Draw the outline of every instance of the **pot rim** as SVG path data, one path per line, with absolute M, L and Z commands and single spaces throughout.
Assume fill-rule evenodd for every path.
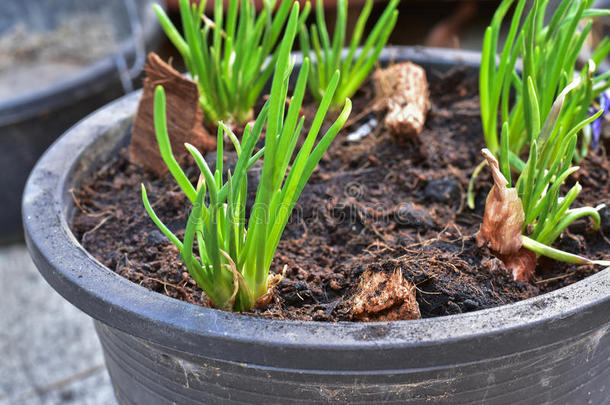
M 448 361 L 476 362 L 486 358 L 558 344 L 574 335 L 592 331 L 610 322 L 610 269 L 603 270 L 567 287 L 513 304 L 456 315 L 407 321 L 360 323 L 341 322 L 337 323 L 270 320 L 197 306 L 151 291 L 120 276 L 100 263 L 80 245 L 68 227 L 67 218 L 72 201 L 69 194 L 73 173 L 83 168 L 82 155 L 110 130 L 119 128 L 125 133 L 132 120 L 140 95 L 138 90 L 91 114 L 60 137 L 41 158 L 30 175 L 24 193 L 22 214 L 27 245 L 34 262 L 45 279 L 66 299 L 94 318 L 119 330 L 177 351 L 241 362 L 252 362 L 260 366 L 291 368 L 288 353 L 307 353 L 303 359 L 304 367 L 319 367 L 320 358 L 333 361 L 325 367 L 340 370 L 433 367 Z M 480 53 L 417 47 L 388 47 L 382 53 L 381 60 L 409 60 L 442 68 L 458 64 L 475 67 L 480 59 Z M 366 351 L 374 351 L 378 357 L 360 366 L 358 359 Z

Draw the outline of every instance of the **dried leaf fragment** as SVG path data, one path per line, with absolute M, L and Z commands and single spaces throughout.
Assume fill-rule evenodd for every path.
M 165 174 L 168 170 L 161 157 L 156 138 L 154 124 L 154 93 L 157 85 L 163 85 L 166 96 L 166 110 L 168 131 L 174 156 L 179 163 L 184 163 L 190 154 L 184 147 L 184 143 L 188 142 L 203 152 L 216 150 L 216 139 L 208 133 L 202 124 L 204 115 L 199 107 L 199 95 L 196 83 L 184 77 L 154 53 L 149 53 L 145 69 L 146 75 L 142 97 L 138 109 L 134 122 L 131 142 L 129 148 L 129 157 L 130 161 L 154 173 L 158 176 Z
M 394 135 L 405 136 L 412 138 L 418 135 L 423 129 L 427 113 L 430 107 L 428 84 L 425 71 L 421 66 L 408 62 L 393 65 L 385 69 L 378 69 L 373 76 L 373 80 L 377 96 L 377 109 L 388 109 L 385 121 L 386 126 Z
M 419 306 L 416 300 L 416 287 L 405 279 L 399 266 L 397 266 L 392 270 L 377 269 L 370 267 L 361 275 L 356 294 L 352 298 L 351 312 L 354 319 L 361 321 L 387 321 L 417 319 L 421 318 Z

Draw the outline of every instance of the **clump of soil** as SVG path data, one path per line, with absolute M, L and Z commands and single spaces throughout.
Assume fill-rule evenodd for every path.
M 353 299 L 364 273 L 401 271 L 406 286 L 413 285 L 422 318 L 472 311 L 507 304 L 547 292 L 577 281 L 599 270 L 595 267 L 570 265 L 543 259 L 539 261 L 535 280 L 530 283 L 516 282 L 499 261 L 485 248 L 478 248 L 474 236 L 481 223 L 485 198 L 491 186 L 490 174 L 486 172 L 478 179 L 476 187 L 477 209 L 473 212 L 465 208 L 465 192 L 471 173 L 480 160 L 480 149 L 484 146 L 480 122 L 476 80 L 458 69 L 446 74 L 429 76 L 432 107 L 420 139 L 398 144 L 380 123 L 367 137 L 349 142 L 349 135 L 374 119 L 383 123 L 383 115 L 367 110 L 373 95 L 369 84 L 354 99 L 354 119 L 338 137 L 323 159 L 300 198 L 274 257 L 271 271 L 279 274 L 286 265 L 286 275 L 276 288 L 273 301 L 264 309 L 252 310 L 251 315 L 279 319 L 331 321 L 354 320 Z M 105 166 L 73 193 L 77 208 L 72 230 L 88 251 L 115 272 L 154 291 L 198 305 L 206 305 L 202 292 L 188 275 L 177 250 L 156 228 L 145 212 L 140 201 L 139 184 L 144 181 L 154 208 L 170 229 L 182 236 L 189 205 L 171 177 L 155 178 L 129 163 L 124 149 L 114 162 Z M 584 186 L 577 205 L 610 203 L 610 165 L 602 150 L 581 162 L 578 181 Z M 610 231 L 610 210 L 604 209 L 602 232 L 590 232 L 588 222 L 579 220 L 557 243 L 558 247 L 590 257 L 608 258 L 608 243 L 603 232 Z M 198 174 L 193 166 L 186 171 L 194 183 Z

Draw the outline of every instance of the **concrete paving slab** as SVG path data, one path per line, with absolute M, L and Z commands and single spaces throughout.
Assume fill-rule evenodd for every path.
M 117 405 L 104 364 L 102 352 L 91 319 L 66 301 L 49 286 L 39 274 L 31 260 L 24 245 L 17 244 L 0 248 L 0 285 L 3 289 L 0 299 L 0 351 L 2 358 L 0 365 L 0 405 L 22 404 L 27 405 L 83 404 L 88 405 Z

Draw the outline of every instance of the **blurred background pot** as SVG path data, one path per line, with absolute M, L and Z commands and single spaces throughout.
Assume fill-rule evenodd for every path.
M 138 91 L 96 112 L 63 135 L 42 157 L 31 174 L 24 193 L 23 214 L 27 245 L 37 267 L 52 287 L 81 310 L 93 317 L 117 398 L 121 404 L 215 404 L 272 403 L 289 404 L 341 402 L 347 403 L 456 404 L 607 404 L 610 379 L 610 268 L 562 289 L 510 305 L 463 314 L 410 321 L 366 323 L 333 323 L 282 321 L 258 318 L 192 305 L 149 290 L 121 277 L 97 261 L 79 245 L 68 226 L 75 208 L 70 192 L 126 144 L 140 95 Z M 384 49 L 381 62 L 410 60 L 425 67 L 430 75 L 463 65 L 474 75 L 481 54 L 461 51 L 401 47 Z
M 22 239 L 20 208 L 22 192 L 27 175 L 40 155 L 64 131 L 85 115 L 131 90 L 145 60 L 146 51 L 155 47 L 162 35 L 151 6 L 152 0 L 109 0 L 105 1 L 85 0 L 44 0 L 35 2 L 29 1 L 4 2 L 0 10 L 0 108 L 0 205 L 0 244 Z

